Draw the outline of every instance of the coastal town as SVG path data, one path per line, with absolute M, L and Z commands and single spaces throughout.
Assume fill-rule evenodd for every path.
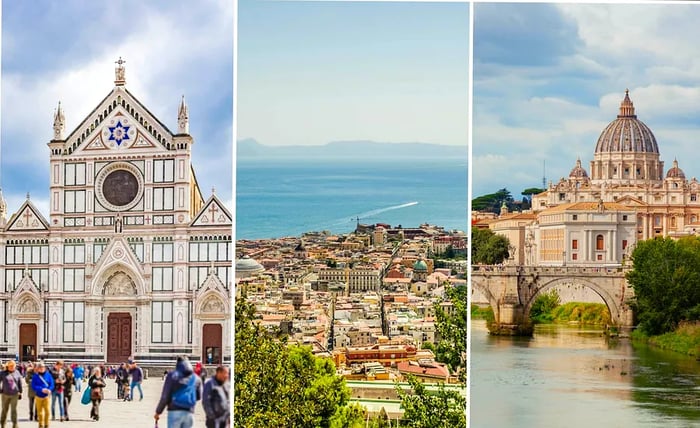
M 384 408 L 390 416 L 401 413 L 394 383 L 409 373 L 426 383 L 444 382 L 448 387 L 460 389 L 458 374 L 450 371 L 446 364 L 436 362 L 429 345 L 438 341 L 435 323 L 437 306 L 448 315 L 453 312 L 453 303 L 444 296 L 448 287 L 467 287 L 467 234 L 462 231 L 447 231 L 438 226 L 423 224 L 415 228 L 393 227 L 387 224 L 364 225 L 359 223 L 352 233 L 308 232 L 299 237 L 252 240 L 238 240 L 236 244 L 236 299 L 243 298 L 254 304 L 259 321 L 271 332 L 286 336 L 290 342 L 311 346 L 316 356 L 331 358 L 352 391 L 352 397 L 372 411 Z

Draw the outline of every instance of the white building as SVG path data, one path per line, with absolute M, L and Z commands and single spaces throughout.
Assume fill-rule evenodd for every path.
M 189 133 L 188 109 L 183 98 L 179 105 L 176 133 L 155 117 L 125 88 L 125 69 L 122 61 L 117 61 L 115 86 L 75 130 L 65 136 L 65 118 L 60 102 L 55 114 L 53 138 L 49 141 L 50 211 L 46 218 L 28 198 L 8 219 L 4 199 L 0 205 L 1 332 L 0 358 L 10 358 L 18 354 L 22 360 L 38 358 L 117 363 L 132 356 L 145 365 L 171 361 L 176 355 L 187 355 L 194 361 L 214 363 L 230 361 L 230 302 L 232 251 L 231 239 L 232 217 L 214 193 L 205 200 L 196 180 L 190 157 L 194 139 Z

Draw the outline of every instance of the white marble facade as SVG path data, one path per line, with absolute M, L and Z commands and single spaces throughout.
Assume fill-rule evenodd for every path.
M 144 365 L 171 362 L 175 355 L 187 355 L 193 360 L 212 364 L 230 361 L 231 301 L 233 247 L 231 243 L 232 217 L 213 191 L 206 199 L 199 188 L 190 159 L 195 140 L 189 134 L 189 113 L 184 98 L 180 101 L 175 134 L 156 118 L 126 89 L 124 62 L 120 58 L 115 69 L 115 87 L 70 135 L 65 133 L 65 116 L 60 103 L 55 113 L 53 138 L 49 141 L 50 211 L 46 218 L 29 199 L 9 217 L 3 200 L 0 207 L 0 288 L 3 292 L 0 304 L 0 359 L 18 356 L 23 360 L 39 358 L 118 363 L 131 355 Z

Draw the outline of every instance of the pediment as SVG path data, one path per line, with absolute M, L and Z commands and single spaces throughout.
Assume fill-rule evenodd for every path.
M 8 226 L 6 230 L 13 231 L 24 231 L 47 230 L 49 229 L 49 224 L 40 213 L 37 208 L 33 205 L 29 199 L 27 199 L 16 213 L 12 215 L 8 222 Z
M 72 133 L 67 138 L 65 144 L 66 152 L 72 154 L 95 155 L 103 155 L 116 152 L 147 150 L 151 152 L 159 150 L 166 152 L 174 149 L 173 135 L 169 129 L 161 122 L 139 101 L 127 90 L 122 87 L 115 87 Z
M 629 196 L 625 196 L 619 198 L 615 201 L 616 203 L 631 207 L 645 207 L 649 205 L 645 203 L 641 200 L 637 198 Z
M 122 237 L 117 235 L 110 240 L 110 242 L 103 251 L 100 257 L 96 262 L 93 272 L 96 273 L 92 276 L 98 281 L 96 284 L 101 285 L 112 275 L 118 271 L 125 271 L 137 275 L 137 278 L 131 278 L 135 283 L 137 292 L 139 291 L 140 279 L 144 277 L 145 273 L 141 263 L 127 241 Z
M 216 274 L 214 269 L 210 269 L 209 274 L 200 288 L 196 292 L 196 299 L 197 303 L 196 308 L 196 313 L 207 316 L 216 317 L 229 313 L 229 294 L 222 282 Z
M 203 226 L 219 226 L 223 225 L 228 226 L 232 226 L 232 217 L 230 213 L 221 202 L 216 195 L 212 195 L 204 204 L 193 220 L 190 225 L 194 227 Z

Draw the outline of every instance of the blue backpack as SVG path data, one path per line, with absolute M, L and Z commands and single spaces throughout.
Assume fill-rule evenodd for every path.
M 172 394 L 171 404 L 179 408 L 185 409 L 189 409 L 195 406 L 197 400 L 196 393 L 196 374 L 191 374 L 188 384 L 182 386 L 178 389 Z

